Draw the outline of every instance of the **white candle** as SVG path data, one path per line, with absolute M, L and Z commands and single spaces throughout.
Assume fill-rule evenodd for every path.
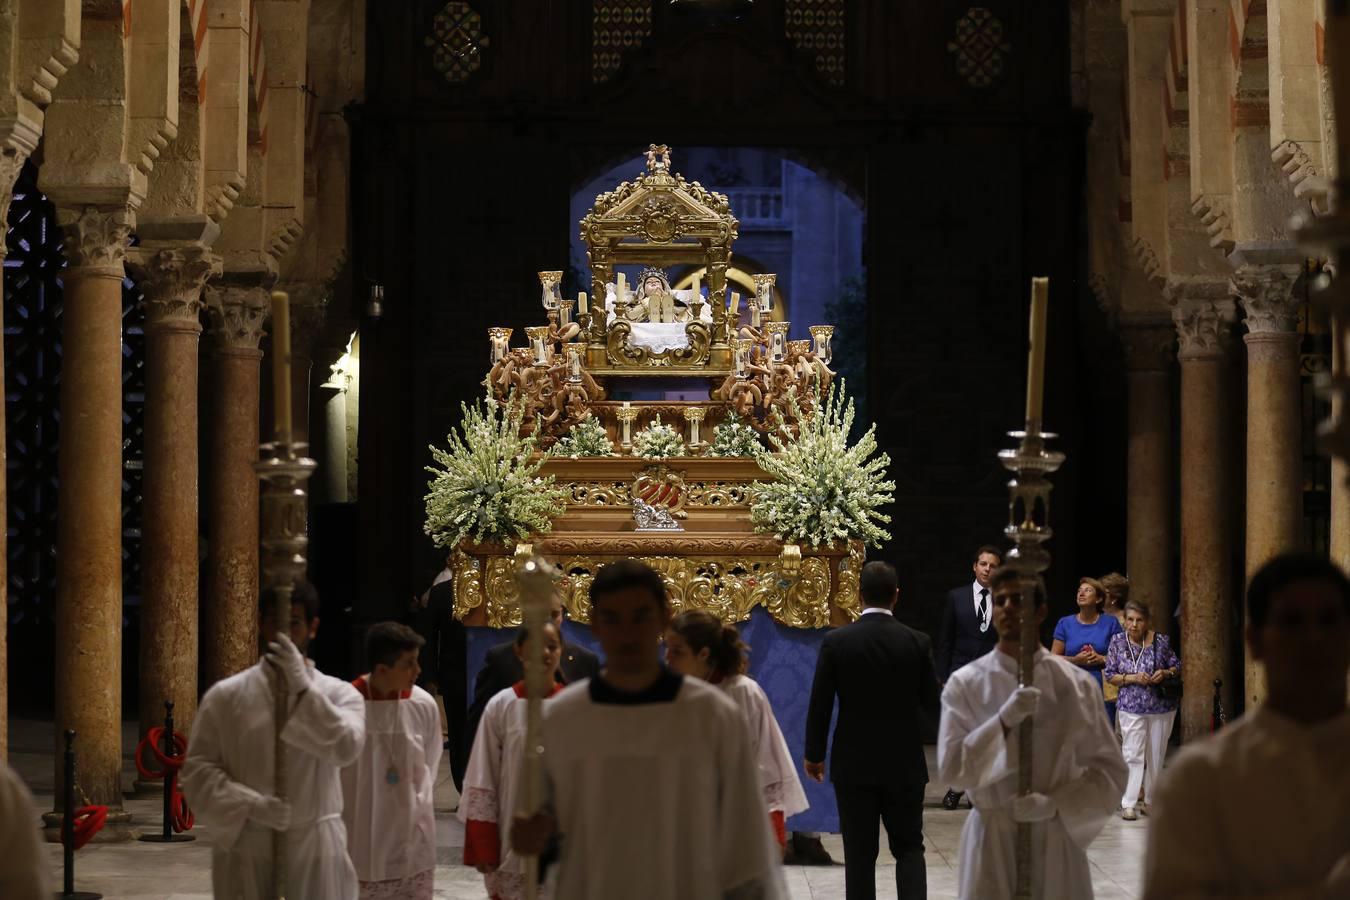
M 616 297 L 616 304 L 622 304 L 626 302 L 626 278 L 624 273 L 619 272 L 617 276 Z
M 1038 423 L 1042 421 L 1048 296 L 1048 278 L 1035 276 L 1032 280 L 1032 290 L 1029 335 L 1026 416 L 1027 423 Z
M 588 310 L 587 300 L 587 296 L 586 292 L 582 291 L 578 295 L 578 301 L 577 306 L 578 314 L 586 314 Z
M 693 276 L 692 283 L 692 291 L 696 299 L 701 295 L 701 283 L 699 275 L 697 273 Z
M 731 304 L 730 311 L 733 318 L 737 316 L 741 298 L 739 292 L 732 292 L 731 297 Z

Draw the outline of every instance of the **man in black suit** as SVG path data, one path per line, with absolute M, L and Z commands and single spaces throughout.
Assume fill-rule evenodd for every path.
M 467 748 L 462 744 L 467 704 L 467 675 L 465 671 L 467 654 L 467 633 L 463 624 L 454 617 L 453 579 L 449 577 L 449 561 L 444 576 L 419 598 L 414 599 L 410 625 L 425 639 L 419 658 L 422 686 L 435 695 L 439 695 L 444 706 L 448 738 L 446 743 L 452 780 L 458 790 L 461 786 L 467 762 Z
M 1002 552 L 996 547 L 985 545 L 978 548 L 973 566 L 975 582 L 952 589 L 946 596 L 936 652 L 937 675 L 944 685 L 953 672 L 992 650 L 998 642 L 997 632 L 992 626 L 992 600 L 990 578 L 994 570 L 1002 564 Z M 948 789 L 943 800 L 944 809 L 953 810 L 958 807 L 963 793 Z
M 884 561 L 865 564 L 860 577 L 860 592 L 864 608 L 858 621 L 828 634 L 822 643 L 809 704 L 805 748 L 805 771 L 816 782 L 824 781 L 827 737 L 836 695 L 840 704 L 830 760 L 830 775 L 836 795 L 844 847 L 847 900 L 875 899 L 875 868 L 879 846 L 879 824 L 884 823 L 896 865 L 897 892 L 901 900 L 927 897 L 922 827 L 923 795 L 928 776 L 922 738 L 920 710 L 936 719 L 941 704 L 929 637 L 895 620 L 892 611 L 899 595 L 896 570 Z
M 488 701 L 499 692 L 523 679 L 523 666 L 514 651 L 514 641 L 507 641 L 488 650 L 482 667 L 476 677 L 473 701 L 469 708 L 466 725 L 464 751 L 467 756 L 471 751 L 481 717 Z M 594 653 L 564 640 L 556 678 L 563 685 L 598 675 L 600 668 L 598 657 Z M 555 595 L 551 611 L 551 618 L 560 635 L 562 634 L 563 608 L 560 598 Z

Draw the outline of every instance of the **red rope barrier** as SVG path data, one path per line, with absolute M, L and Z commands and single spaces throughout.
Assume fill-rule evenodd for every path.
M 108 813 L 108 806 L 83 806 L 78 808 L 75 813 L 72 832 L 74 849 L 79 850 L 89 842 L 105 825 Z
M 168 776 L 171 781 L 171 804 L 173 812 L 173 830 L 178 833 L 189 830 L 195 825 L 195 818 L 177 784 L 177 774 L 184 762 L 187 748 L 187 739 L 179 732 L 173 732 L 173 755 L 167 755 L 161 749 L 165 729 L 161 726 L 151 728 L 137 746 L 134 758 L 138 774 L 146 780 L 160 780 Z M 144 752 L 148 749 L 160 767 L 154 769 L 144 758 Z

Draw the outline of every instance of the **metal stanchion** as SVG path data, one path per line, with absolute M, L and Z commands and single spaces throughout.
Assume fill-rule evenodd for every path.
M 53 895 L 60 900 L 102 900 L 102 894 L 93 892 L 78 892 L 74 890 L 74 864 L 75 842 L 74 826 L 76 813 L 75 795 L 76 791 L 75 774 L 76 763 L 74 745 L 76 734 L 75 730 L 66 730 L 65 734 L 66 746 L 64 758 L 64 812 L 61 827 L 64 863 L 63 890 Z
M 173 796 L 178 774 L 178 770 L 165 762 L 163 782 L 163 812 L 162 833 L 152 835 L 143 835 L 138 839 L 143 842 L 159 842 L 166 843 L 189 842 L 196 840 L 194 836 L 185 834 L 175 834 L 173 830 Z M 166 699 L 164 703 L 165 709 L 165 719 L 162 736 L 162 752 L 165 757 L 175 757 L 177 753 L 173 715 L 174 702 Z

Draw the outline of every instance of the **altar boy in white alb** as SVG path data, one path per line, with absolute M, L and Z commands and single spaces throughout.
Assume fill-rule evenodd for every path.
M 361 900 L 432 900 L 436 857 L 436 828 L 433 792 L 442 751 L 439 710 L 433 697 L 415 684 L 421 670 L 417 659 L 424 641 L 414 630 L 395 622 L 381 622 L 369 628 L 365 644 L 370 672 L 355 679 L 352 684 L 364 699 L 367 738 L 361 755 L 342 771 L 343 815 L 347 828 L 350 854 L 359 879 Z
M 358 900 L 357 878 L 347 851 L 339 770 L 359 755 L 365 736 L 365 720 L 361 697 L 349 683 L 320 673 L 303 655 L 318 626 L 318 596 L 308 581 L 295 582 L 289 636 L 278 634 L 259 663 L 212 686 L 203 698 L 192 729 L 181 781 L 184 793 L 200 820 L 213 832 L 212 881 L 214 897 L 232 900 L 262 900 L 273 897 L 273 831 L 286 831 L 286 896 L 298 900 Z M 288 691 L 288 715 L 280 733 L 285 746 L 286 800 L 275 796 L 273 672 L 279 672 Z M 264 597 L 263 610 L 271 609 L 270 598 Z
M 549 873 L 554 900 L 774 900 L 787 897 L 742 713 L 715 686 L 668 671 L 658 661 L 658 641 L 671 620 L 664 585 L 658 573 L 633 559 L 602 567 L 590 586 L 592 628 L 607 658 L 599 676 L 569 686 L 543 707 L 544 769 L 552 811 L 514 822 L 510 840 L 517 853 L 539 854 L 556 835 L 559 860 Z
M 1012 900 L 1015 882 L 1015 838 L 1018 822 L 1032 823 L 1032 895 L 1040 900 L 1090 899 L 1093 895 L 1086 848 L 1116 809 L 1128 772 L 1105 713 L 1100 686 L 1089 674 L 1037 646 L 1033 686 L 1018 687 L 1017 664 L 1023 600 L 1017 573 L 1005 567 L 992 575 L 993 621 L 1000 637 L 995 650 L 952 673 L 943 691 L 938 750 L 939 781 L 968 792 L 974 808 L 961 836 L 959 879 L 961 900 Z M 1034 713 L 1033 794 L 1018 797 L 1017 725 Z M 1040 597 L 1034 612 L 1038 624 L 1046 617 L 1047 607 Z

